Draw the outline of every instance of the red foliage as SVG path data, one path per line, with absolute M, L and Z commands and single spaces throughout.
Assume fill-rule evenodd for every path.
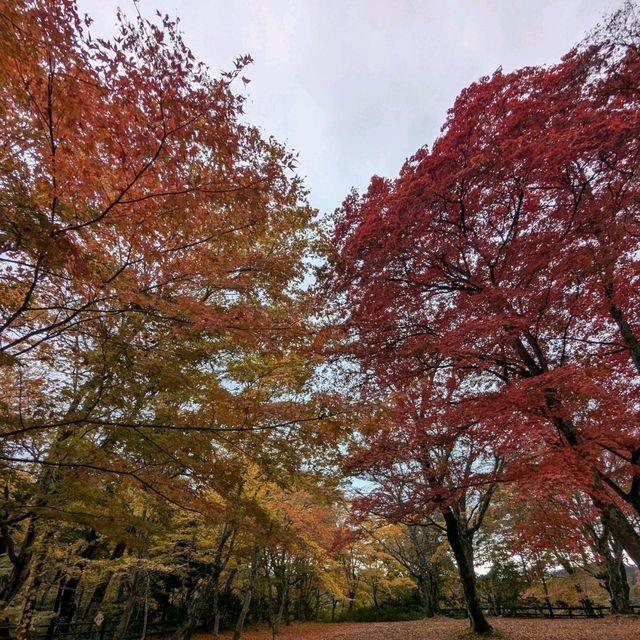
M 374 177 L 365 195 L 351 194 L 337 213 L 334 240 L 339 256 L 328 286 L 345 301 L 345 325 L 352 335 L 349 350 L 382 387 L 405 392 L 430 380 L 448 391 L 428 395 L 438 410 L 437 424 L 454 440 L 464 428 L 473 442 L 508 460 L 510 477 L 535 482 L 561 482 L 584 490 L 613 521 L 630 554 L 640 563 L 640 542 L 623 511 L 640 511 L 640 417 L 638 401 L 640 389 L 640 173 L 640 54 L 636 47 L 605 42 L 568 53 L 561 63 L 549 68 L 526 68 L 506 75 L 500 71 L 466 88 L 458 98 L 433 149 L 422 148 L 406 163 L 395 181 Z M 369 456 L 395 455 L 405 444 L 375 448 Z M 403 421 L 398 422 L 396 439 L 413 437 Z

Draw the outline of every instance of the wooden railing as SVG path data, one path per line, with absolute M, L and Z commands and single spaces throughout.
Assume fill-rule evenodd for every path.
M 55 640 L 59 639 L 74 640 L 113 640 L 118 626 L 118 621 L 106 621 L 99 626 L 92 622 L 64 623 L 53 621 L 49 624 L 35 625 L 28 630 L 28 640 Z M 170 636 L 176 629 L 176 623 L 171 624 L 154 622 L 149 622 L 145 627 L 142 622 L 132 622 L 127 629 L 122 640 L 142 640 L 162 636 Z M 16 637 L 16 625 L 0 624 L 0 640 L 11 640 Z
M 592 605 L 575 607 L 569 606 L 564 607 L 540 605 L 536 606 L 498 607 L 489 607 L 483 608 L 484 614 L 490 616 L 496 616 L 530 618 L 601 618 L 610 614 L 610 607 L 606 606 Z M 440 614 L 451 617 L 466 617 L 466 609 L 462 608 L 447 608 L 438 610 Z M 640 605 L 633 605 L 631 608 L 633 613 L 640 614 Z
M 92 622 L 70 624 L 53 620 L 50 624 L 36 625 L 28 631 L 28 640 L 113 640 L 118 626 L 118 621 L 106 621 L 99 626 Z M 602 618 L 610 614 L 610 607 L 604 606 L 561 607 L 560 606 L 536 606 L 501 607 L 497 608 L 489 607 L 483 609 L 484 615 L 525 618 Z M 148 638 L 167 637 L 172 635 L 177 627 L 177 623 L 149 622 L 146 626 L 139 620 L 130 624 L 122 640 L 144 640 Z M 16 636 L 16 626 L 12 624 L 0 623 L 0 640 L 13 640 Z M 466 608 L 444 608 L 439 610 L 439 615 L 460 618 L 466 617 Z M 640 614 L 640 605 L 631 606 L 633 613 Z

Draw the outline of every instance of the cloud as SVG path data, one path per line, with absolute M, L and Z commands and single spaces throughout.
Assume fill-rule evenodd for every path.
M 256 62 L 249 70 L 247 118 L 300 153 L 300 173 L 306 176 L 312 203 L 323 211 L 332 211 L 352 187 L 365 188 L 372 174 L 395 176 L 405 158 L 423 144 L 433 142 L 456 95 L 468 84 L 502 66 L 504 70 L 555 62 L 608 12 L 619 4 L 612 0 L 424 0 L 205 0 L 144 0 L 139 3 L 143 15 L 152 15 L 156 9 L 181 17 L 185 38 L 197 57 L 207 62 L 214 71 L 228 69 L 239 54 L 250 53 Z M 79 7 L 97 19 L 96 28 L 108 34 L 119 0 L 79 0 Z M 132 2 L 124 11 L 135 13 Z

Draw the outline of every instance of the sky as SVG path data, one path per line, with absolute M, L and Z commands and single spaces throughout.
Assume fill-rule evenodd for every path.
M 204 61 L 214 73 L 232 68 L 235 58 L 248 52 L 255 61 L 244 73 L 252 82 L 245 89 L 240 81 L 236 89 L 247 94 L 246 119 L 299 154 L 298 174 L 304 176 L 312 204 L 325 214 L 334 210 L 353 187 L 364 190 L 373 174 L 394 178 L 405 160 L 424 144 L 432 145 L 455 98 L 464 87 L 501 66 L 506 72 L 524 66 L 553 64 L 599 22 L 602 16 L 621 5 L 621 0 L 139 0 L 141 15 L 152 18 L 157 10 L 180 19 L 185 41 L 198 60 Z M 132 0 L 78 0 L 79 10 L 95 19 L 92 33 L 103 36 L 113 33 L 117 6 L 133 17 L 136 11 Z

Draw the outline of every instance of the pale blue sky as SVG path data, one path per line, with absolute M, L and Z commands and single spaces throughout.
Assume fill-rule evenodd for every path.
M 248 86 L 247 119 L 300 153 L 299 173 L 306 177 L 312 204 L 324 212 L 335 209 L 352 186 L 365 188 L 372 174 L 395 176 L 405 158 L 423 144 L 433 142 L 456 95 L 468 84 L 502 66 L 504 70 L 555 62 L 607 13 L 620 4 L 613 0 L 282 0 L 140 0 L 141 13 L 152 18 L 156 10 L 180 17 L 185 39 L 198 59 L 205 61 L 214 71 L 230 68 L 237 55 L 250 52 L 255 61 L 245 74 L 253 81 Z M 136 15 L 132 0 L 78 0 L 80 11 L 89 13 L 96 21 L 93 30 L 103 35 L 111 33 L 118 4 L 130 15 Z

